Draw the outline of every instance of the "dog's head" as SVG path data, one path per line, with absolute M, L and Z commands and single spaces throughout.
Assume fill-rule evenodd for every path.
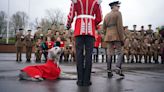
M 61 50 L 60 47 L 55 47 L 51 48 L 48 52 L 48 59 L 54 60 L 54 61 L 58 62 L 61 54 Z

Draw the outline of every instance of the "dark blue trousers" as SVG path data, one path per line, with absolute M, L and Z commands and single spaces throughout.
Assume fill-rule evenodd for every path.
M 86 36 L 79 36 L 75 37 L 76 50 L 76 54 L 77 68 L 78 82 L 82 83 L 86 84 L 84 83 L 89 83 L 90 81 L 91 74 L 92 62 L 92 53 L 93 51 L 95 38 L 94 37 L 85 35 Z

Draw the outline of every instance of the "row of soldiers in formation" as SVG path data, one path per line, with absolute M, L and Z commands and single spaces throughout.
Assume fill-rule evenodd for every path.
M 68 61 L 69 56 L 71 56 L 70 62 L 71 60 L 75 61 L 75 46 L 73 34 L 72 32 L 64 30 L 60 31 L 57 31 L 50 29 L 49 28 L 47 32 L 42 31 L 42 27 L 38 27 L 36 32 L 35 33 L 33 37 L 31 34 L 31 30 L 28 30 L 28 34 L 24 36 L 22 33 L 22 30 L 24 29 L 20 29 L 19 31 L 16 35 L 16 43 L 17 61 L 21 61 L 21 55 L 24 44 L 26 48 L 26 54 L 27 62 L 31 61 L 31 58 L 32 48 L 35 47 L 35 52 L 36 62 L 40 62 L 42 54 L 43 54 L 46 61 L 47 53 L 48 55 L 47 50 L 55 46 L 58 46 L 62 48 L 63 52 L 61 56 L 61 63 L 64 56 L 64 61 Z M 123 28 L 125 32 L 124 37 L 124 46 L 123 48 L 124 52 L 127 62 L 134 63 L 134 62 L 139 63 L 141 63 L 142 58 L 144 58 L 144 62 L 147 63 L 152 63 L 152 57 L 155 63 L 159 63 L 159 58 L 158 58 L 161 54 L 164 44 L 164 40 L 162 40 L 160 34 L 159 34 L 151 29 L 151 25 L 148 25 L 149 29 L 148 30 L 144 30 L 144 26 L 141 26 L 141 30 L 136 30 L 136 25 L 133 25 L 133 30 L 129 30 L 127 26 Z M 103 43 L 103 34 L 101 34 L 98 32 L 99 35 L 101 35 L 102 39 L 100 43 Z
M 144 63 L 158 63 L 160 62 L 159 59 L 158 57 L 161 55 L 164 47 L 164 38 L 163 40 L 161 36 L 158 32 L 154 32 L 151 27 L 151 25 L 148 25 L 149 29 L 145 30 L 144 31 L 144 26 L 141 26 L 141 29 L 137 31 L 136 29 L 136 25 L 133 25 L 134 30 L 129 30 L 127 26 L 125 27 L 124 28 L 125 32 L 124 37 L 124 53 L 126 57 L 127 61 L 128 62 L 135 63 L 133 62 L 140 63 L 141 63 L 142 58 L 144 59 Z M 163 61 L 160 63 L 164 63 L 164 61 Z M 131 56 L 131 60 L 130 58 Z
M 36 62 L 41 62 L 41 59 L 42 55 L 44 56 L 45 60 L 46 61 L 48 53 L 48 50 L 55 46 L 58 46 L 62 48 L 62 53 L 60 61 L 61 60 L 62 60 L 64 55 L 64 61 L 68 61 L 69 54 L 71 53 L 72 58 L 74 56 L 73 51 L 74 53 L 73 45 L 74 47 L 73 37 L 72 33 L 64 30 L 60 31 L 55 31 L 51 29 L 49 29 L 45 32 L 46 31 L 43 31 L 41 27 L 37 27 L 37 30 L 34 35 L 31 34 L 31 30 L 28 30 L 28 33 L 25 35 L 23 35 L 23 29 L 21 28 L 16 34 L 16 44 L 15 42 L 16 50 L 16 61 L 22 61 L 22 56 L 21 56 L 24 45 L 26 48 L 26 61 L 29 62 L 31 61 L 31 55 L 34 47 Z
M 164 61 L 161 56 L 161 61 L 159 57 L 160 57 L 164 48 L 164 40 L 161 35 L 161 34 L 158 33 L 158 28 L 155 32 L 152 30 L 152 26 L 150 23 L 147 30 L 144 29 L 144 25 L 143 27 L 142 25 L 140 30 L 136 30 L 137 25 L 133 25 L 133 30 L 129 30 L 127 25 L 124 28 L 124 46 L 122 47 L 124 54 L 125 57 L 124 62 L 131 63 L 161 63 L 159 62 L 164 63 Z M 94 62 L 98 62 L 98 55 L 94 55 Z M 102 38 L 102 42 L 100 43 L 104 43 L 103 40 L 105 35 L 103 34 L 105 33 L 98 33 L 100 34 Z M 115 54 L 112 58 L 113 62 L 116 62 L 116 56 Z M 102 55 L 102 62 L 104 62 L 104 55 Z M 106 48 L 106 44 L 101 46 L 103 47 L 101 48 Z M 115 48 L 114 46 L 113 48 Z

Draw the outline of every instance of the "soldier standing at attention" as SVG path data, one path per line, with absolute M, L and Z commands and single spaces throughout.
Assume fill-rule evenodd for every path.
M 135 63 L 134 62 L 138 63 L 138 54 L 139 44 L 137 39 L 135 38 L 133 38 L 131 42 L 131 63 Z
M 160 53 L 160 43 L 158 39 L 155 39 L 154 43 L 152 44 L 153 54 L 153 59 L 156 64 L 158 64 L 159 63 L 158 58 L 159 53 L 160 55 L 159 51 Z
M 36 63 L 40 63 L 41 62 L 42 50 L 41 44 L 43 41 L 43 37 L 39 37 L 41 38 L 38 38 L 35 44 L 35 51 Z
M 22 32 L 24 30 L 21 28 L 20 27 L 19 32 L 16 33 L 16 41 L 15 45 L 16 49 L 16 61 L 22 61 L 22 57 L 21 59 L 22 55 L 23 46 L 24 44 L 23 45 L 24 36 Z
M 92 54 L 94 46 L 95 34 L 95 30 L 97 29 L 97 25 L 102 21 L 101 3 L 101 0 L 72 0 L 72 2 L 70 12 L 68 16 L 67 27 L 68 31 L 71 27 L 71 23 L 73 22 L 73 18 L 77 15 L 76 22 L 75 21 L 75 26 L 74 37 L 75 35 L 76 52 L 77 68 L 77 72 L 78 78 L 77 85 L 80 86 L 89 86 L 92 84 L 90 80 L 91 76 L 92 60 Z
M 51 39 L 53 42 L 55 39 L 55 37 L 52 30 L 50 29 L 48 29 L 48 32 L 45 36 L 45 41 L 47 41 L 47 39 Z
M 131 40 L 132 36 L 131 38 L 132 34 L 129 30 L 127 25 L 126 27 L 125 25 L 124 30 L 124 54 L 127 60 L 127 63 L 130 63 L 130 58 L 131 52 L 130 54 L 131 50 L 130 52 L 131 46 Z M 124 60 L 124 62 L 125 62 L 125 61 Z
M 146 32 L 147 34 L 152 36 L 153 32 L 152 28 L 151 30 L 152 25 L 150 23 L 148 26 L 148 30 Z
M 26 61 L 29 62 L 31 61 L 31 57 L 33 44 L 33 36 L 31 34 L 31 30 L 28 30 L 28 34 L 25 36 L 25 40 L 26 52 Z
M 107 50 L 107 56 L 108 54 L 107 60 L 107 64 L 108 76 L 109 78 L 113 76 L 111 69 L 112 63 L 112 56 L 116 54 L 117 56 L 118 54 L 118 60 L 116 64 L 116 74 L 120 74 L 118 75 L 123 76 L 125 75 L 123 74 L 121 68 L 122 70 L 122 63 L 124 60 L 124 54 L 122 50 L 124 37 L 123 38 L 124 33 L 122 21 L 122 16 L 120 11 L 119 13 L 120 2 L 118 1 L 114 1 L 116 2 L 112 2 L 108 5 L 111 7 L 112 11 L 106 15 L 103 23 L 103 29 L 106 31 L 105 40 L 106 41 L 108 45 Z
M 129 40 L 131 36 L 131 33 L 128 28 L 128 26 L 125 26 L 124 29 L 124 40 L 128 38 Z
M 148 58 L 149 46 L 149 42 L 147 38 L 146 37 L 144 38 L 143 47 L 144 59 L 144 63 L 148 63 Z
M 136 45 L 138 44 L 137 37 L 138 39 L 137 34 L 137 30 L 136 29 L 137 25 L 134 24 L 133 27 L 131 39 L 131 47 L 130 51 L 131 53 L 130 52 L 131 56 L 131 63 L 134 63 L 136 59 L 136 63 L 138 59 L 137 54 L 137 46 Z M 135 60 L 134 61 L 134 59 L 135 59 Z
M 151 63 L 153 55 L 152 42 L 153 44 L 153 36 L 151 34 L 147 34 L 145 37 L 147 38 L 148 42 L 147 44 L 148 48 L 148 54 L 147 55 L 148 59 L 148 63 Z
M 136 31 L 137 25 L 133 25 L 133 30 L 132 31 L 134 32 L 134 36 L 136 36 L 137 30 Z
M 34 39 L 36 42 L 38 38 L 39 40 L 41 36 L 43 36 L 43 40 L 45 40 L 43 32 L 41 28 L 42 27 L 37 27 L 37 30 L 34 35 Z
M 141 26 L 141 30 L 140 31 L 142 36 L 144 36 L 145 33 L 144 26 Z
M 140 34 L 142 35 L 140 35 L 141 39 L 139 40 L 142 40 L 143 42 L 145 33 L 144 26 L 141 26 Z
M 125 38 L 124 44 L 124 48 L 123 51 L 124 49 L 124 54 L 127 60 L 127 63 L 131 63 L 129 62 L 130 58 L 130 53 L 131 43 L 129 38 Z

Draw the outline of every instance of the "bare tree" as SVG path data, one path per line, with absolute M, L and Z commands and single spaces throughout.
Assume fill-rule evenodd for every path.
M 36 28 L 39 26 L 39 22 L 38 18 L 35 18 L 34 25 L 35 29 Z
M 5 37 L 3 36 L 7 34 L 3 33 L 6 32 L 7 20 L 7 16 L 5 12 L 4 11 L 0 11 L 0 37 Z
M 51 10 L 46 10 L 46 15 L 48 16 L 46 16 L 49 21 L 50 21 L 51 25 L 55 25 L 56 28 L 59 28 L 60 25 L 65 23 L 65 15 L 64 17 L 65 14 L 61 11 L 63 10 L 57 9 L 49 9 Z
M 40 24 L 39 24 L 42 28 L 43 31 L 47 31 L 50 27 L 51 29 L 51 23 L 48 19 L 42 18 Z
M 12 15 L 11 22 L 11 24 L 14 29 L 14 30 L 16 34 L 16 30 L 20 28 L 25 28 L 27 24 L 28 16 L 25 12 L 21 12 L 20 11 L 16 12 L 16 13 Z

